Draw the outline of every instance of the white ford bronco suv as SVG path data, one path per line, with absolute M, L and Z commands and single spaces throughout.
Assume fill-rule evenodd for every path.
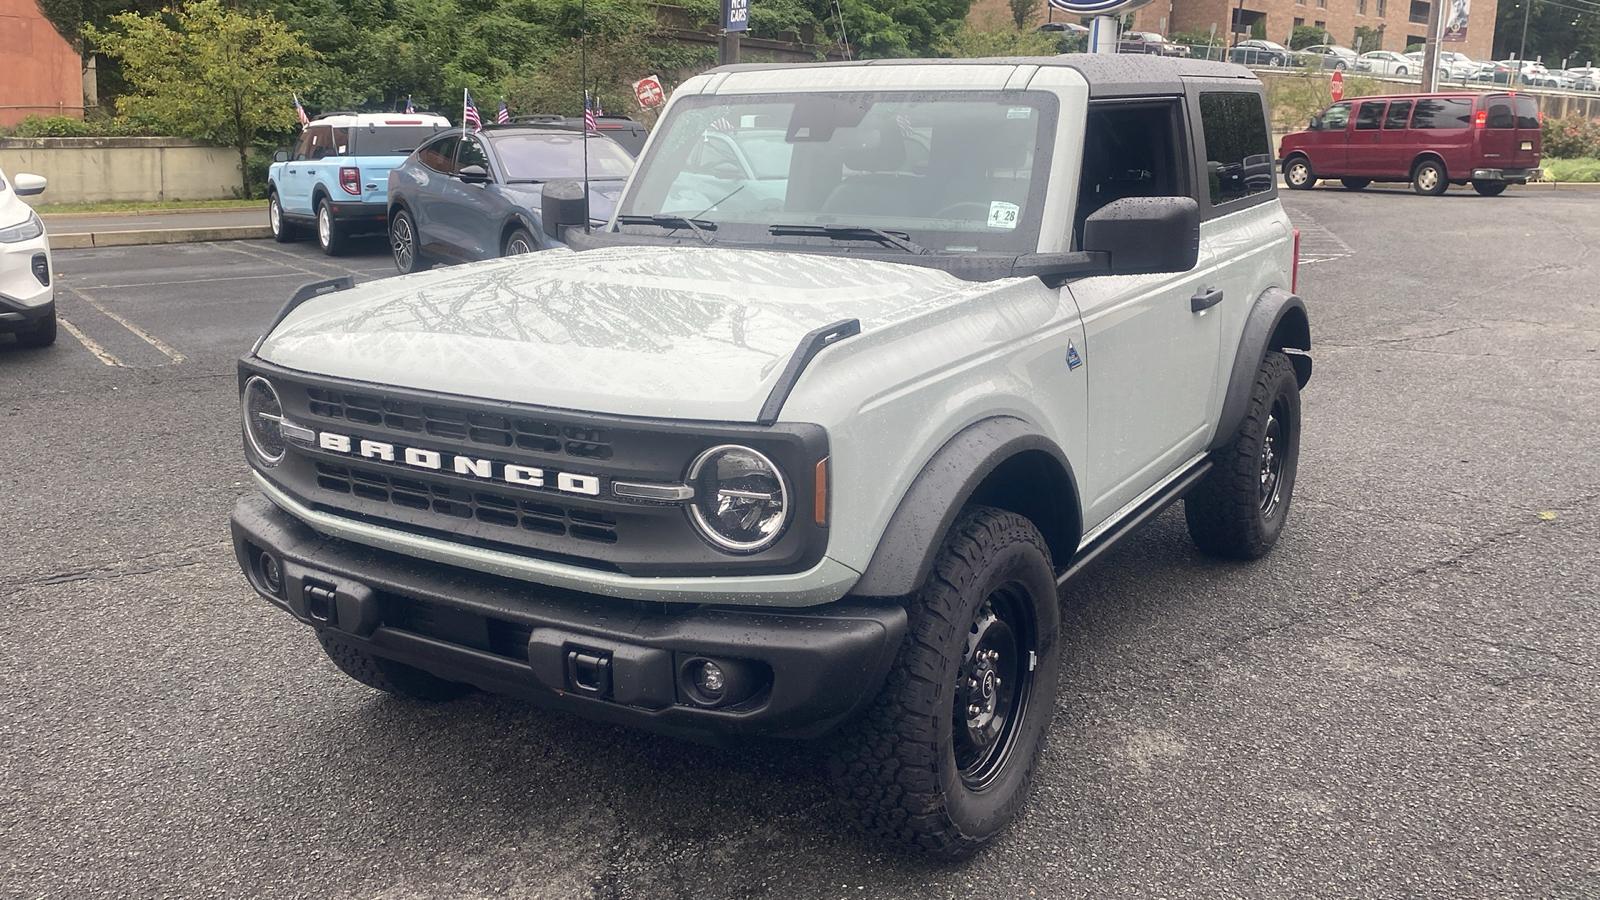
M 1241 67 L 1171 57 L 1069 57 L 724 67 L 687 81 L 672 97 L 608 226 L 585 235 L 581 185 L 547 185 L 543 220 L 573 247 L 353 286 L 345 279 L 303 287 L 239 366 L 245 447 L 259 490 L 233 509 L 237 561 L 257 592 L 313 630 L 333 663 L 361 683 L 408 698 L 448 699 L 474 687 L 526 697 L 582 715 L 704 740 L 751 734 L 830 738 L 833 773 L 867 830 L 940 856 L 962 857 L 1002 829 L 1024 802 L 1056 703 L 1061 656 L 1058 589 L 1136 527 L 1181 498 L 1192 537 L 1208 554 L 1249 560 L 1271 549 L 1289 512 L 1301 429 L 1300 390 L 1311 374 L 1308 314 L 1294 291 L 1296 240 L 1272 179 L 1262 84 Z

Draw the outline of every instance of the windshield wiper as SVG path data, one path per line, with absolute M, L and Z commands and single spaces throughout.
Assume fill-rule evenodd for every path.
M 673 229 L 689 228 L 707 245 L 715 243 L 715 237 L 710 233 L 718 227 L 715 221 L 672 215 L 621 215 L 617 217 L 618 224 L 651 224 Z
M 908 234 L 884 231 L 876 228 L 854 225 L 819 225 L 780 224 L 769 227 L 769 233 L 775 236 L 793 235 L 802 236 L 821 236 L 836 240 L 871 240 L 886 246 L 892 246 L 910 253 L 921 255 L 929 253 L 928 249 L 910 240 Z

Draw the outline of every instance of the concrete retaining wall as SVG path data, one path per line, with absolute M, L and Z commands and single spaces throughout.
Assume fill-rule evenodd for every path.
M 127 201 L 232 199 L 241 188 L 237 150 L 206 146 L 186 139 L 121 137 L 114 138 L 0 138 L 0 169 L 11 175 L 23 172 L 44 176 L 50 181 L 42 202 L 54 204 Z

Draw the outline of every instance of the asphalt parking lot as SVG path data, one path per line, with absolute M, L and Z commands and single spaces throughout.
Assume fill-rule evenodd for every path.
M 947 867 L 896 854 L 848 829 L 815 747 L 779 743 L 715 750 L 567 717 L 494 696 L 429 707 L 383 697 L 339 675 L 306 632 L 256 598 L 235 568 L 227 538 L 227 512 L 250 483 L 239 449 L 235 361 L 298 284 L 351 273 L 360 281 L 394 274 L 381 238 L 331 260 L 309 245 L 257 241 L 58 251 L 62 331 L 56 347 L 34 352 L 0 337 L 0 587 L 9 620 L 0 633 L 0 896 L 716 898 L 1600 897 L 1600 478 L 1600 205 L 1594 192 L 1516 189 L 1494 200 L 1456 189 L 1441 199 L 1378 189 L 1284 194 L 1304 241 L 1300 288 L 1312 311 L 1316 372 L 1304 396 L 1306 428 L 1294 507 L 1278 550 L 1256 565 L 1217 564 L 1192 548 L 1179 511 L 1168 511 L 1064 594 L 1067 653 L 1056 718 L 1033 799 L 1016 825 L 969 863 Z

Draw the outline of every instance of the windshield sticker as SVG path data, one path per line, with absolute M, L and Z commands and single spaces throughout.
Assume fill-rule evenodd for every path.
M 1001 201 L 991 201 L 987 223 L 988 227 L 1011 230 L 1016 228 L 1018 220 L 1019 206 L 1012 203 Z
M 1007 110 L 1007 119 L 1027 119 L 1031 117 L 1032 107 L 1014 107 Z

